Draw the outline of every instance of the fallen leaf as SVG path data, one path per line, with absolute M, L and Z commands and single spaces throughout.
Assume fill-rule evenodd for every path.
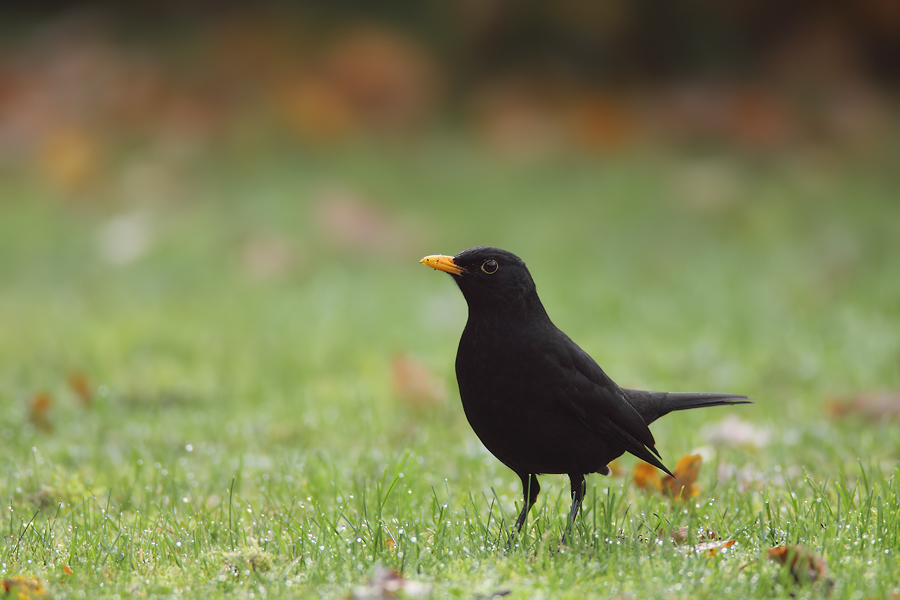
M 17 575 L 7 579 L 3 579 L 0 583 L 0 587 L 6 596 L 18 600 L 27 600 L 47 597 L 47 592 L 42 583 L 37 577 L 31 576 Z
M 404 403 L 413 406 L 436 406 L 442 404 L 446 398 L 447 392 L 443 379 L 434 374 L 428 366 L 407 356 L 396 356 L 392 363 L 392 381 L 394 393 Z
M 100 156 L 100 143 L 96 136 L 86 129 L 71 127 L 52 132 L 41 148 L 38 162 L 42 172 L 61 189 L 67 192 L 73 192 L 82 190 L 94 181 L 99 170 Z
M 373 256 L 381 254 L 401 254 L 407 252 L 415 244 L 418 233 L 398 215 L 384 210 L 363 194 L 347 188 L 334 187 L 321 191 L 315 199 L 317 212 L 318 231 L 322 233 L 326 242 L 344 250 L 363 253 L 367 256 Z
M 685 553 L 690 553 L 705 554 L 709 557 L 714 556 L 717 552 L 729 548 L 735 544 L 736 540 L 724 540 L 698 543 L 692 546 L 684 546 L 678 549 Z
M 569 111 L 569 124 L 572 136 L 585 148 L 596 151 L 616 151 L 622 149 L 635 140 L 638 132 L 638 120 L 632 107 L 629 103 L 621 99 L 599 93 L 583 94 Z
M 665 477 L 662 482 L 664 487 L 663 491 L 668 495 L 674 498 L 687 499 L 695 497 L 699 494 L 699 488 L 695 487 L 694 483 L 699 475 L 699 471 L 702 465 L 702 457 L 699 454 L 695 455 L 687 455 L 680 458 L 673 473 L 675 477 Z
M 277 235 L 265 234 L 255 236 L 246 241 L 241 249 L 240 256 L 241 265 L 247 276 L 255 281 L 274 281 L 286 275 L 294 267 L 297 260 L 297 254 L 290 240 Z
M 498 82 L 493 81 L 475 94 L 473 105 L 475 125 L 483 142 L 493 150 L 514 158 L 527 159 L 543 158 L 558 150 L 566 137 L 565 124 L 555 101 L 545 97 L 546 87 L 537 82 L 513 78 Z
M 356 131 L 357 125 L 352 110 L 347 101 L 333 85 L 320 77 L 298 77 L 293 81 L 281 85 L 276 94 L 278 113 L 293 133 L 305 141 L 316 144 L 321 144 L 344 140 Z
M 635 465 L 634 480 L 635 485 L 641 489 L 652 491 L 662 491 L 662 481 L 657 468 L 645 462 L 641 461 Z
M 608 469 L 610 477 L 618 477 L 624 474 L 624 469 L 618 459 L 615 459 L 606 465 Z
M 797 120 L 790 107 L 783 99 L 765 89 L 752 87 L 733 91 L 727 99 L 725 105 L 726 115 L 725 134 L 729 140 L 751 149 L 766 149 L 784 145 L 797 135 L 796 126 Z
M 793 578 L 799 584 L 822 581 L 830 584 L 828 565 L 825 560 L 813 552 L 802 546 L 780 546 L 769 549 L 767 553 L 769 559 L 780 563 L 788 567 Z
M 335 38 L 322 58 L 321 69 L 327 79 L 339 92 L 352 109 L 356 119 L 370 129 L 381 133 L 407 130 L 423 123 L 433 114 L 439 94 L 439 71 L 424 46 L 396 31 L 374 26 L 358 26 L 347 30 Z
M 52 426 L 48 418 L 48 413 L 52 403 L 52 398 L 49 393 L 41 391 L 35 394 L 32 398 L 29 404 L 29 419 L 37 428 L 43 431 L 48 432 L 52 430 Z
M 673 473 L 676 477 L 661 476 L 659 471 L 653 466 L 643 461 L 639 462 L 635 467 L 634 478 L 635 485 L 644 490 L 661 492 L 671 498 L 686 500 L 699 495 L 699 489 L 694 484 L 702 464 L 702 456 L 698 455 L 687 455 L 680 458 Z
M 828 405 L 828 411 L 834 418 L 844 418 L 855 415 L 873 421 L 878 421 L 900 419 L 900 392 L 877 392 L 875 393 L 862 393 L 850 398 L 832 400 Z
M 353 590 L 352 597 L 358 600 L 368 600 L 385 599 L 401 597 L 417 598 L 429 595 L 432 587 L 424 583 L 403 578 L 396 570 L 384 568 L 379 566 L 367 585 L 357 587 Z
M 65 564 L 63 566 L 63 571 L 65 575 L 72 575 L 75 573 L 74 572 L 69 565 Z
M 663 529 L 659 532 L 659 539 L 671 538 L 675 546 L 682 545 L 689 537 L 690 531 L 687 526 L 683 526 L 675 530 L 670 531 Z M 715 531 L 708 529 L 704 529 L 697 532 L 696 539 L 700 541 L 710 541 L 718 539 L 718 535 Z
M 69 387 L 76 395 L 82 405 L 87 408 L 91 405 L 92 397 L 90 386 L 86 377 L 81 371 L 71 371 L 68 378 Z

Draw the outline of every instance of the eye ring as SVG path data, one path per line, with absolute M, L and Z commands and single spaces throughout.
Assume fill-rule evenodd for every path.
M 487 274 L 493 274 L 498 270 L 499 266 L 496 260 L 490 259 L 484 262 L 481 267 L 481 270 Z

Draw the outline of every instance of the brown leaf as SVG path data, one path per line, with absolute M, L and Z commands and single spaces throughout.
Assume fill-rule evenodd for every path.
M 768 557 L 773 560 L 789 567 L 792 576 L 798 584 L 820 581 L 830 582 L 828 577 L 829 571 L 828 566 L 825 560 L 813 552 L 801 546 L 781 546 L 768 549 Z
M 48 413 L 52 403 L 52 398 L 49 393 L 43 391 L 35 394 L 32 398 L 29 404 L 29 418 L 34 426 L 43 431 L 48 432 L 52 430 L 52 426 L 48 418 Z
M 246 241 L 240 251 L 240 261 L 242 269 L 249 278 L 257 282 L 278 280 L 288 274 L 298 261 L 297 253 L 292 243 L 286 238 L 273 234 L 260 234 L 254 236 Z
M 708 557 L 712 557 L 719 551 L 729 548 L 735 544 L 736 540 L 722 540 L 718 541 L 702 542 L 692 546 L 686 546 L 682 549 L 688 553 L 706 554 Z
M 669 531 L 664 529 L 659 531 L 659 539 L 671 538 L 675 546 L 682 545 L 688 539 L 690 531 L 688 527 L 683 526 L 675 530 Z M 715 531 L 708 529 L 698 531 L 696 539 L 700 541 L 709 541 L 718 540 L 718 535 Z
M 347 101 L 332 84 L 318 76 L 301 77 L 280 86 L 275 97 L 279 114 L 293 133 L 305 141 L 316 144 L 324 144 L 344 140 L 354 133 L 358 125 Z
M 73 371 L 69 373 L 68 381 L 70 389 L 74 392 L 84 408 L 90 407 L 92 400 L 92 395 L 89 383 L 85 375 L 79 371 Z
M 95 180 L 99 170 L 101 145 L 96 136 L 86 129 L 71 127 L 52 132 L 41 148 L 38 160 L 38 165 L 42 172 L 51 181 L 64 191 L 73 192 L 82 190 Z
M 636 139 L 638 127 L 638 120 L 630 104 L 618 98 L 596 93 L 594 94 L 585 94 L 577 100 L 569 111 L 569 118 L 572 135 L 576 141 L 589 150 L 604 151 L 613 151 L 620 150 Z
M 527 159 L 541 158 L 558 150 L 565 137 L 565 126 L 555 99 L 546 98 L 546 87 L 538 82 L 520 78 L 513 78 L 498 82 L 493 81 L 477 93 L 473 104 L 476 126 L 479 136 L 488 147 L 505 155 Z
M 786 143 L 796 136 L 796 117 L 792 112 L 790 106 L 781 98 L 763 88 L 748 88 L 734 91 L 726 104 L 727 123 L 725 132 L 731 140 L 751 149 L 763 149 L 775 147 Z
M 6 596 L 20 600 L 29 600 L 47 597 L 47 592 L 42 583 L 37 577 L 31 576 L 17 575 L 0 581 L 0 587 Z
M 414 245 L 419 234 L 410 224 L 402 219 L 400 215 L 387 212 L 365 195 L 354 190 L 341 187 L 334 187 L 321 192 L 315 197 L 318 229 L 328 243 L 344 250 L 362 253 L 366 256 L 405 254 Z
M 875 393 L 862 393 L 850 398 L 832 400 L 828 405 L 828 411 L 834 418 L 843 418 L 855 415 L 873 421 L 891 420 L 900 419 L 900 392 L 877 392 Z
M 381 132 L 403 131 L 420 124 L 430 117 L 435 107 L 439 88 L 439 72 L 425 47 L 398 32 L 383 27 L 368 26 L 351 28 L 335 38 L 323 57 L 321 67 L 325 76 L 351 107 L 356 118 L 369 128 Z
M 618 460 L 619 459 L 615 459 L 607 464 L 607 468 L 609 469 L 609 477 L 618 477 L 624 475 L 624 468 Z
M 443 380 L 432 372 L 426 365 L 407 356 L 396 356 L 392 363 L 392 382 L 395 395 L 406 404 L 413 406 L 434 406 L 442 404 L 446 397 L 447 391 Z
M 659 491 L 673 499 L 687 500 L 699 495 L 699 488 L 694 485 L 702 463 L 702 457 L 698 455 L 687 455 L 680 458 L 674 471 L 675 477 L 661 476 L 659 471 L 654 466 L 642 461 L 635 466 L 634 481 L 637 487 L 650 491 Z
M 641 461 L 635 465 L 634 480 L 635 485 L 641 489 L 652 491 L 662 491 L 662 481 L 657 468 L 645 462 Z
M 694 485 L 702 465 L 702 457 L 699 455 L 687 455 L 680 458 L 674 471 L 675 477 L 666 477 L 662 482 L 664 487 L 663 492 L 674 498 L 679 498 L 685 500 L 695 497 L 699 494 L 699 488 Z

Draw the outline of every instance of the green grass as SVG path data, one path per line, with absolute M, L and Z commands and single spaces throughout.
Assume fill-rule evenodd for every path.
M 122 597 L 346 597 L 369 582 L 380 564 L 430 586 L 433 597 L 483 598 L 508 589 L 511 598 L 723 598 L 822 597 L 822 586 L 795 586 L 764 553 L 773 545 L 803 544 L 828 560 L 834 585 L 829 598 L 887 598 L 900 593 L 900 431 L 895 423 L 831 418 L 824 407 L 831 398 L 900 387 L 900 211 L 897 172 L 868 163 L 821 167 L 799 161 L 641 156 L 619 159 L 511 163 L 457 146 L 433 144 L 414 151 L 357 149 L 323 156 L 286 151 L 255 162 L 227 156 L 182 168 L 166 196 L 137 201 L 121 194 L 115 174 L 92 191 L 67 200 L 30 174 L 0 173 L 0 401 L 0 578 L 37 575 L 53 598 Z M 489 455 L 470 431 L 457 400 L 452 364 L 465 316 L 464 300 L 448 278 L 416 264 L 423 254 L 453 253 L 478 243 L 506 247 L 527 260 L 550 315 L 622 385 L 657 389 L 727 391 L 754 396 L 756 405 L 670 415 L 652 427 L 666 463 L 705 445 L 699 497 L 679 504 L 637 490 L 629 478 L 634 459 L 624 459 L 625 476 L 589 476 L 585 510 L 567 547 L 559 546 L 569 499 L 564 476 L 544 476 L 540 498 L 516 547 L 506 552 L 506 535 L 521 503 L 518 478 Z M 387 222 L 388 239 L 362 246 L 334 243 L 322 229 L 318 197 L 336 187 L 366 197 Z M 153 240 L 144 256 L 125 266 L 108 265 L 97 254 L 97 235 L 109 217 L 142 210 Z M 397 355 L 407 355 L 430 367 L 449 392 L 443 404 L 414 405 L 397 397 L 390 374 Z M 733 414 L 770 430 L 770 443 L 760 449 L 708 446 L 701 429 Z M 260 237 L 281 239 L 295 260 L 270 280 L 248 276 L 241 258 L 247 243 Z M 707 558 L 656 540 L 661 530 L 709 528 L 738 542 L 728 550 Z M 72 371 L 84 372 L 95 391 L 91 406 L 83 406 L 66 382 Z M 52 396 L 46 431 L 28 416 L 32 396 L 43 390 Z M 756 474 L 750 485 L 724 475 L 729 468 Z

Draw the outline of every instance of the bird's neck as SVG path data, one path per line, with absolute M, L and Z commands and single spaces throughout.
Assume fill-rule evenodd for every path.
M 469 313 L 469 321 L 478 322 L 489 322 L 503 325 L 520 326 L 527 323 L 549 321 L 549 317 L 536 293 L 513 297 L 508 297 L 501 299 L 491 297 L 490 302 L 481 302 L 476 299 L 468 299 Z

